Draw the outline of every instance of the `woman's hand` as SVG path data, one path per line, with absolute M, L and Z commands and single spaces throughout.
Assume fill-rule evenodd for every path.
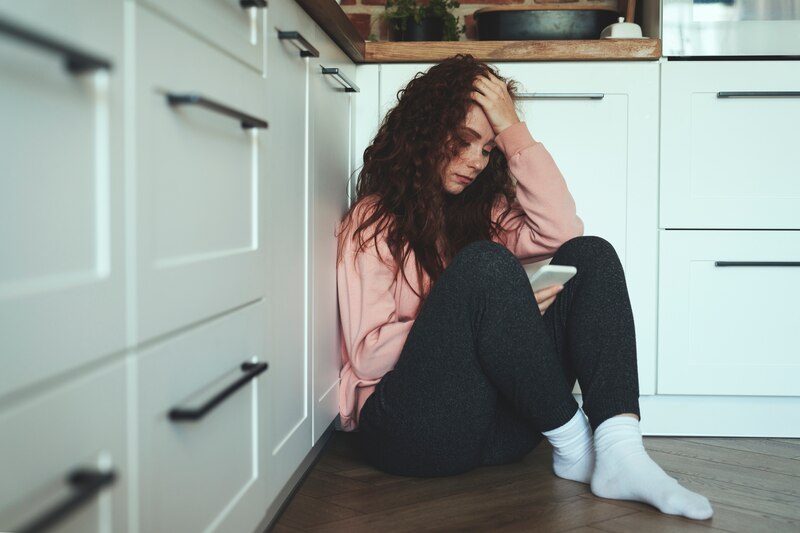
M 489 72 L 487 76 L 479 75 L 474 82 L 471 98 L 481 106 L 495 133 L 497 135 L 510 126 L 520 121 L 508 90 L 507 84 Z
M 539 307 L 540 312 L 543 316 L 547 309 L 554 301 L 558 293 L 563 289 L 563 285 L 554 285 L 540 290 L 534 293 L 535 298 Z

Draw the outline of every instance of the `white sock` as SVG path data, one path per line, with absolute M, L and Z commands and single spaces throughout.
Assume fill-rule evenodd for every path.
M 638 420 L 628 416 L 617 416 L 604 421 L 596 430 L 594 436 L 594 444 L 596 456 L 596 465 L 591 480 L 591 490 L 595 495 L 606 498 L 644 502 L 654 506 L 664 513 L 702 520 L 710 518 L 714 513 L 707 498 L 683 487 L 651 459 L 644 448 Z
M 578 409 L 572 419 L 565 424 L 555 429 L 543 433 L 553 447 L 553 468 L 556 475 L 563 478 L 586 483 L 590 482 L 594 468 L 594 457 L 591 427 L 581 409 Z

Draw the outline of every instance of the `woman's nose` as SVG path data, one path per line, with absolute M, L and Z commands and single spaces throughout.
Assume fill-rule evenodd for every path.
M 477 169 L 482 169 L 483 164 L 482 151 L 480 150 L 470 149 L 466 155 L 466 163 L 470 168 Z

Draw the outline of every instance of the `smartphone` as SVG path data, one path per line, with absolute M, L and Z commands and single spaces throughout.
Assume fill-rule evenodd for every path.
M 577 273 L 577 267 L 565 265 L 554 265 L 548 264 L 543 266 L 534 272 L 529 274 L 529 280 L 534 292 L 555 285 L 563 285 Z

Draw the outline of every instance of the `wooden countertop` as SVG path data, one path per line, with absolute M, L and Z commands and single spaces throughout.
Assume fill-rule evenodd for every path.
M 658 60 L 661 55 L 661 43 L 659 39 L 623 39 L 520 41 L 460 41 L 418 42 L 364 41 L 359 35 L 347 16 L 334 0 L 295 0 L 326 32 L 347 55 L 356 63 L 436 62 L 458 53 L 471 54 L 480 60 L 496 62 L 511 61 L 561 61 Z

